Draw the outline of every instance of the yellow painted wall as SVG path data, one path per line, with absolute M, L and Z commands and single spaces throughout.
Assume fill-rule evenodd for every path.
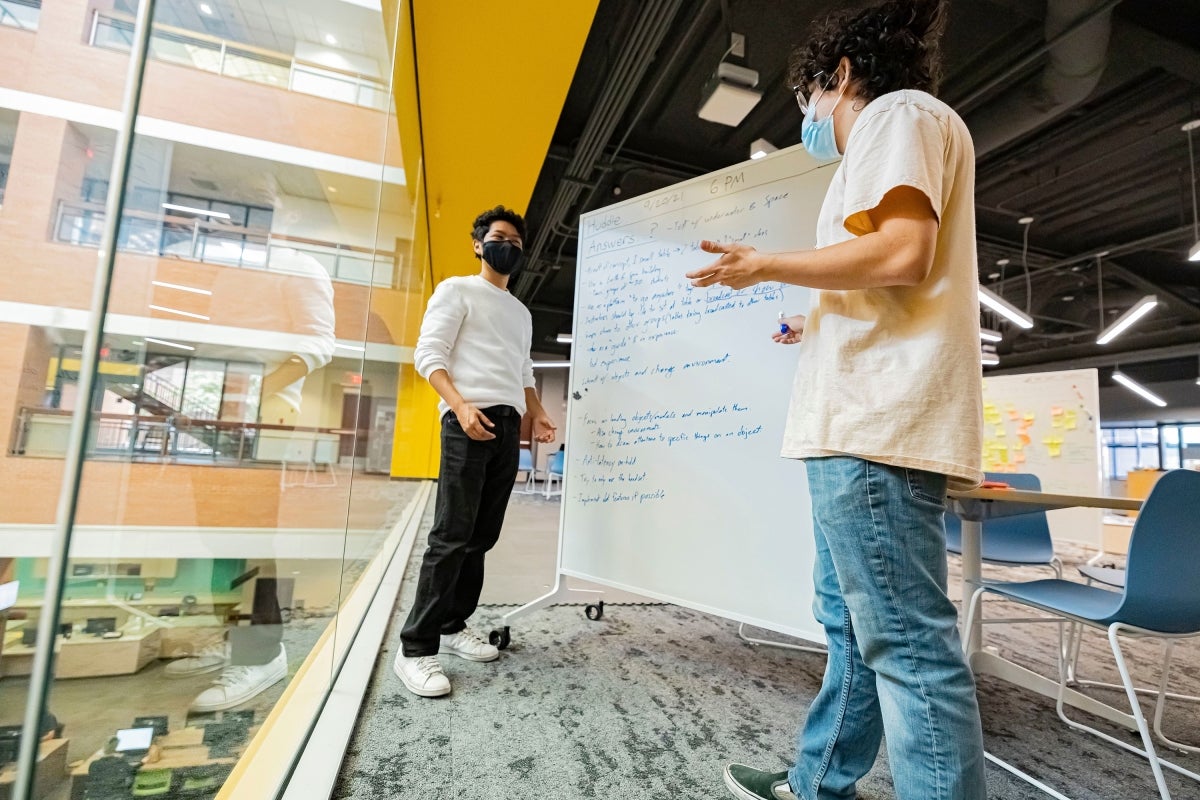
M 524 213 L 543 163 L 599 0 L 513 0 L 486 13 L 473 3 L 444 0 L 384 0 L 384 19 L 400 18 L 393 41 L 396 57 L 394 88 L 404 164 L 417 207 L 412 263 L 425 265 L 425 298 L 440 279 L 478 271 L 470 243 L 470 223 L 479 212 L 501 203 Z M 400 377 L 392 476 L 397 477 L 436 477 L 439 457 L 436 393 L 406 365 Z

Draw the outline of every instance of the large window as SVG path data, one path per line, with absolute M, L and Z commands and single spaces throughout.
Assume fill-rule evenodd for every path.
M 41 0 L 0 0 L 0 25 L 27 30 L 37 30 L 39 22 L 41 5 Z
M 10 168 L 19 116 L 18 112 L 7 109 L 0 108 L 0 206 L 3 205 Z
M 1139 425 L 1112 426 L 1102 428 L 1102 437 L 1105 473 L 1109 479 L 1124 480 L 1131 469 L 1157 469 L 1200 468 L 1200 423 L 1146 423 Z
M 138 8 L 136 0 L 46 3 L 0 0 L 0 41 L 21 43 L 20 68 L 5 71 L 0 84 L 39 113 L 0 110 L 0 380 L 0 427 L 0 722 L 9 743 L 31 708 L 40 710 L 21 737 L 34 759 L 15 770 L 37 799 L 151 797 L 262 800 L 285 780 L 400 540 L 397 520 L 421 518 L 413 502 L 429 488 L 389 477 L 404 354 L 410 352 L 427 270 L 415 270 L 403 290 L 390 280 L 398 242 L 411 242 L 415 213 L 403 175 L 397 120 L 382 111 L 283 90 L 293 63 L 332 32 L 352 57 L 379 63 L 381 76 L 393 75 L 382 13 L 367 3 L 216 0 L 154 3 L 159 30 L 145 77 L 143 111 L 128 165 L 116 145 L 130 56 L 86 42 L 112 33 L 96 16 Z M 226 81 L 160 62 L 212 58 L 189 36 L 166 35 L 169 29 L 213 17 Z M 222 44 L 234 29 L 275 37 L 287 65 Z M 115 253 L 99 252 L 104 224 L 120 218 Z M 0 797 L 7 796 L 13 770 L 6 748 L 0 748 Z M 94 299 L 93 278 L 111 266 L 110 291 Z M 108 201 L 111 180 L 124 196 L 123 210 Z M 280 91 L 262 88 L 273 74 L 285 80 Z M 84 342 L 98 342 L 98 360 L 84 352 Z M 384 281 L 371 271 L 376 263 L 388 264 Z

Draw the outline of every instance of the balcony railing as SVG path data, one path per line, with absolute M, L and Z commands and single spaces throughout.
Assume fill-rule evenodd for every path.
M 284 272 L 292 271 L 273 262 L 272 253 L 283 248 L 305 253 L 318 261 L 334 281 L 389 287 L 394 285 L 397 262 L 397 253 L 296 237 L 287 237 L 257 229 L 197 218 L 155 214 L 143 211 L 127 210 L 117 239 L 121 250 L 235 267 Z M 86 246 L 99 246 L 106 213 L 103 204 L 89 203 L 74 204 L 60 201 L 54 228 L 54 241 Z
M 321 469 L 337 463 L 343 439 L 367 436 L 367 431 L 283 426 L 174 417 L 93 413 L 88 453 L 92 459 L 242 466 L 273 466 L 298 464 Z M 72 411 L 26 407 L 19 411 L 17 437 L 9 453 L 14 456 L 62 458 L 67 450 Z
M 184 29 L 154 24 L 148 52 L 151 58 L 225 76 L 387 112 L 392 104 L 387 84 L 371 76 L 296 59 L 290 55 L 235 42 Z M 128 52 L 131 48 L 134 29 L 133 17 L 98 10 L 94 12 L 89 45 Z
M 40 0 L 0 0 L 0 26 L 14 27 L 19 29 L 33 31 L 37 30 L 39 22 L 41 4 Z

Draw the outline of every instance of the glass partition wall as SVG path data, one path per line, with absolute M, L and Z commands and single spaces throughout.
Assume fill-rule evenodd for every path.
M 338 0 L 262 0 L 250 6 L 231 0 L 157 0 L 139 28 L 136 0 L 61 0 L 0 3 L 0 329 L 6 443 L 0 470 L 0 796 L 31 798 L 273 796 L 326 694 L 404 515 L 419 487 L 389 478 L 400 366 L 411 358 L 409 310 L 426 289 L 421 274 L 410 274 L 414 213 L 405 179 L 388 81 L 393 71 L 381 12 Z M 125 153 L 124 94 L 137 87 L 136 135 Z M 85 420 L 86 437 L 72 439 L 72 426 Z

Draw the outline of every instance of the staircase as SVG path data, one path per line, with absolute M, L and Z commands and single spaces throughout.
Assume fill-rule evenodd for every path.
M 218 451 L 221 432 L 210 423 L 219 418 L 218 404 L 195 398 L 184 398 L 183 386 L 158 374 L 158 370 L 170 365 L 157 367 L 147 364 L 140 383 L 130 384 L 115 382 L 108 384 L 107 389 L 133 404 L 138 411 L 170 419 L 177 435 L 174 443 L 175 449 L 199 453 L 205 450 L 213 452 Z M 139 431 L 131 446 L 135 452 L 167 455 L 170 448 L 169 435 L 166 426 L 154 425 Z M 181 445 L 179 434 L 184 434 L 200 446 Z

